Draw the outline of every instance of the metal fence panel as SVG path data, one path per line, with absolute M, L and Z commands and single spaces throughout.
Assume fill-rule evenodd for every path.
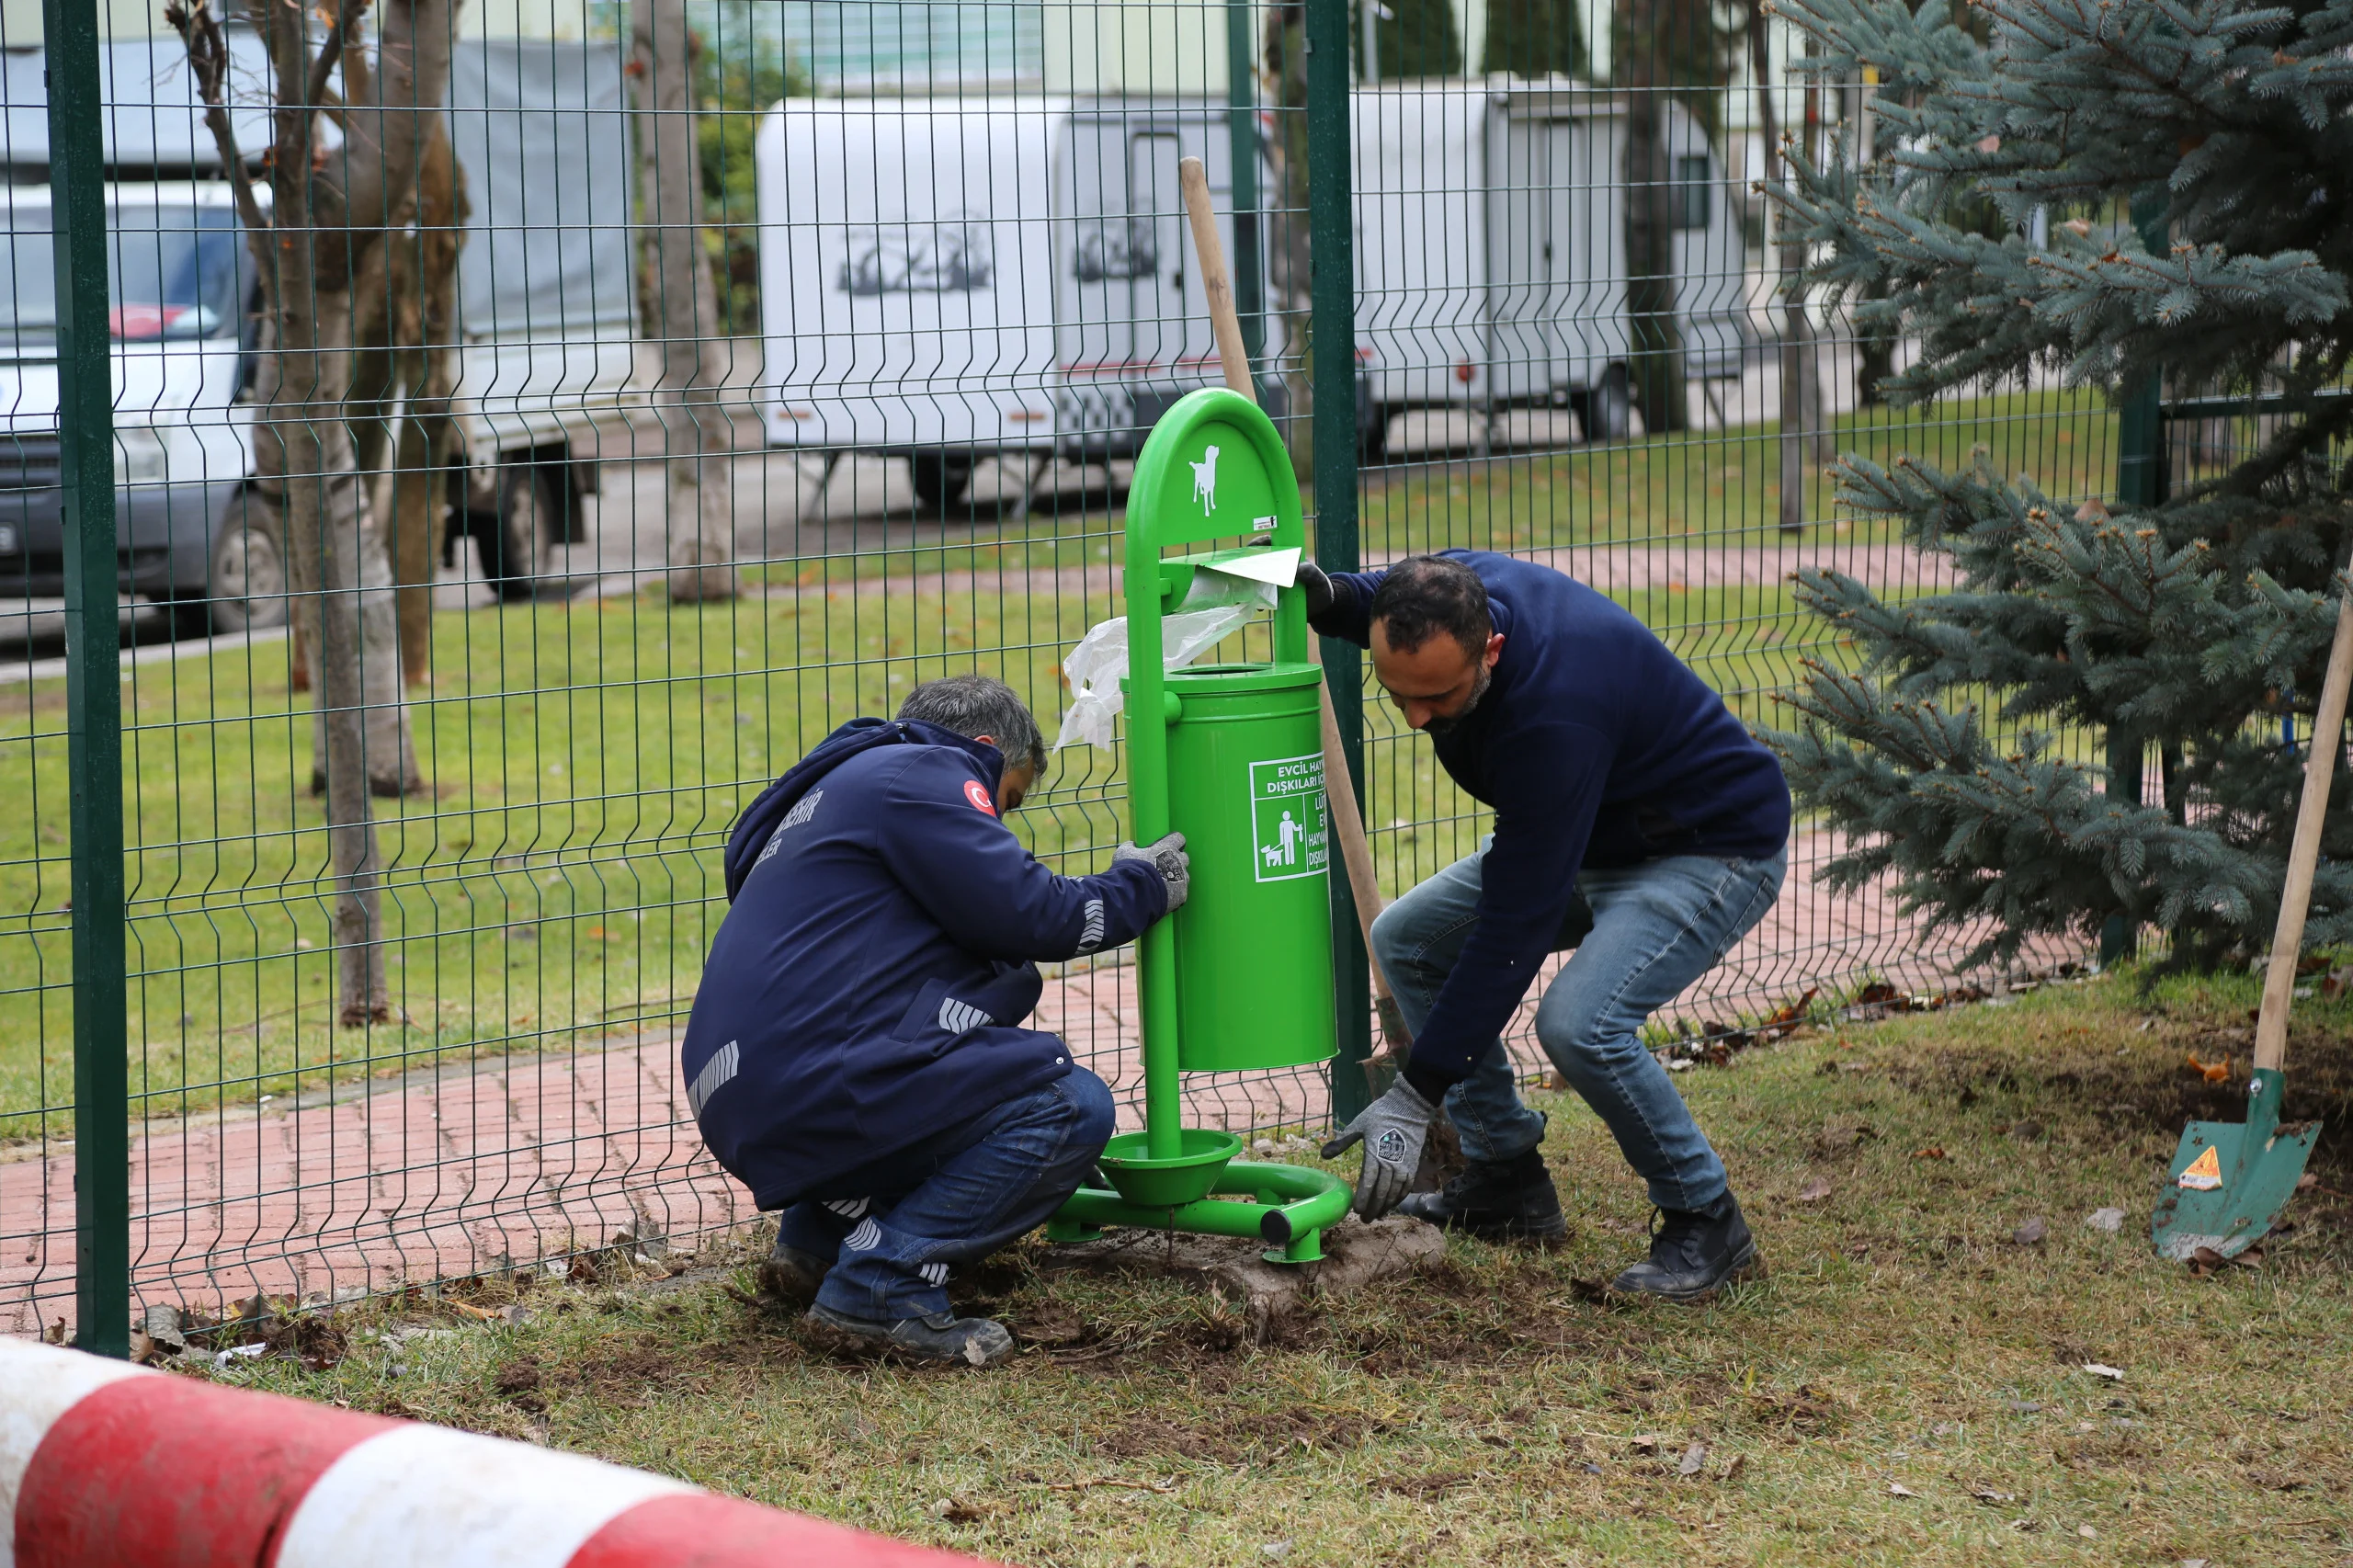
M 1208 164 L 1260 387 L 1314 496 L 1317 554 L 1336 568 L 1461 544 L 1546 560 L 1627 604 L 1757 724 L 1802 657 L 1843 655 L 1785 593 L 1794 565 L 1834 563 L 1897 596 L 1938 586 L 1934 565 L 1836 512 L 1816 475 L 1834 448 L 2030 472 L 2057 494 L 2110 488 L 2118 421 L 2098 401 L 2038 383 L 1898 415 L 1864 394 L 1907 350 L 1775 295 L 1782 267 L 1756 189 L 1777 136 L 1868 135 L 1870 87 L 1793 85 L 1783 35 L 1734 7 L 1675 0 L 868 4 L 866 0 L 381 0 L 365 12 L 208 4 L 176 24 L 58 3 L 41 37 L 14 4 L 1 24 L 13 347 L 0 466 L 0 1297 L 10 1330 L 56 1324 L 111 1348 L 124 1304 L 324 1301 L 613 1248 L 627 1256 L 752 1217 L 697 1141 L 676 1073 L 676 1043 L 724 903 L 715 864 L 736 810 L 833 727 L 955 670 L 1002 676 L 1055 728 L 1064 656 L 1118 602 L 1122 487 L 1151 423 L 1218 369 L 1175 178 L 1182 155 Z M 1692 1028 L 1869 977 L 1940 987 L 1965 940 L 1926 940 L 1881 892 L 1834 902 L 1810 886 L 1833 838 L 1804 824 L 1782 905 L 1675 1014 Z M 1391 897 L 1475 846 L 1484 818 L 1377 700 L 1355 649 L 1324 650 Z M 1192 1077 L 1194 1119 L 1255 1131 L 1319 1128 L 1364 1096 L 1364 960 L 1336 885 L 1346 1048 L 1333 1069 Z M 1072 745 L 1014 825 L 1050 865 L 1091 871 L 1125 834 L 1120 756 Z M 1053 974 L 1040 1016 L 1136 1110 L 1132 971 L 1117 953 Z

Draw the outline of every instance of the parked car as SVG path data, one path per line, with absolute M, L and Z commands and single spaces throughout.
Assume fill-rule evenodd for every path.
M 471 211 L 459 265 L 460 337 L 455 403 L 467 468 L 447 526 L 478 546 L 485 574 L 505 592 L 527 592 L 550 544 L 576 540 L 596 468 L 576 449 L 625 398 L 636 334 L 630 139 L 618 45 L 478 39 L 455 47 L 448 114 Z M 251 485 L 256 281 L 212 138 L 201 122 L 177 40 L 116 41 L 101 53 L 108 164 L 109 267 L 121 591 L 202 608 L 221 630 L 283 622 L 285 553 L 275 513 Z M 43 81 L 38 52 L 13 51 L 0 64 L 0 119 L 10 181 L 1 186 L 12 268 L 0 295 L 0 340 L 12 351 L 0 368 L 0 592 L 48 597 L 63 591 L 51 210 Z M 256 152 L 269 143 L 258 85 L 268 79 L 257 38 L 243 28 L 230 30 L 240 148 Z

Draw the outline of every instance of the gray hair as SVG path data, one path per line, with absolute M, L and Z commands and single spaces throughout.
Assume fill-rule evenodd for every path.
M 1010 767 L 1026 765 L 1034 772 L 1043 771 L 1048 756 L 1038 723 L 1017 693 L 1007 685 L 991 677 L 975 674 L 948 676 L 918 685 L 904 700 L 896 717 L 931 722 L 970 738 L 990 735 Z

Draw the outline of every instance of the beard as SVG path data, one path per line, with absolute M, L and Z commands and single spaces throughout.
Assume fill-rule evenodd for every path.
M 1460 710 L 1450 716 L 1432 718 L 1423 726 L 1425 733 L 1435 738 L 1450 734 L 1477 709 L 1491 683 L 1492 672 L 1490 667 L 1483 664 L 1479 669 L 1472 693 Z

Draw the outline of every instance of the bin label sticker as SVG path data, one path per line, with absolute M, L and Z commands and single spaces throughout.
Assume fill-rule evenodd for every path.
M 1255 880 L 1263 882 L 1325 874 L 1328 869 L 1329 834 L 1322 754 L 1316 753 L 1290 758 L 1254 762 L 1249 767 Z

